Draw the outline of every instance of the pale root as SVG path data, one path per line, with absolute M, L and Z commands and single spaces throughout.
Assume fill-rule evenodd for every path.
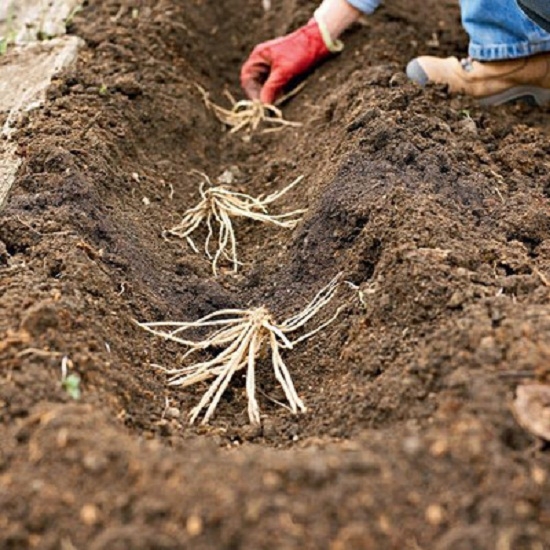
M 212 260 L 212 269 L 216 277 L 219 258 L 226 257 L 232 262 L 234 271 L 238 270 L 239 262 L 237 256 L 237 241 L 233 227 L 232 218 L 241 217 L 285 228 L 295 228 L 305 210 L 297 210 L 284 214 L 274 215 L 268 214 L 268 206 L 298 184 L 304 178 L 300 176 L 282 190 L 267 196 L 255 198 L 249 195 L 232 190 L 225 186 L 213 186 L 208 176 L 198 171 L 193 171 L 203 179 L 199 188 L 201 201 L 194 207 L 185 212 L 182 220 L 179 224 L 164 232 L 164 236 L 171 235 L 186 239 L 189 245 L 194 251 L 199 252 L 191 237 L 192 233 L 201 225 L 206 224 L 208 231 L 203 248 L 208 258 Z M 218 225 L 218 234 L 216 251 L 213 255 L 210 250 L 210 246 L 214 232 L 214 224 Z
M 281 355 L 281 349 L 291 349 L 300 342 L 316 334 L 334 321 L 340 312 L 340 308 L 327 320 L 310 331 L 293 340 L 289 339 L 290 334 L 300 329 L 335 297 L 341 276 L 337 275 L 326 285 L 302 311 L 280 323 L 276 322 L 268 309 L 262 306 L 252 309 L 226 309 L 215 312 L 193 322 L 166 322 L 140 323 L 141 327 L 156 335 L 183 345 L 190 349 L 184 354 L 184 360 L 196 351 L 223 348 L 215 357 L 180 368 L 162 369 L 170 376 L 169 385 L 185 387 L 216 377 L 196 407 L 191 410 L 190 423 L 194 422 L 206 407 L 202 423 L 207 423 L 213 415 L 220 400 L 236 371 L 246 368 L 246 391 L 248 398 L 248 413 L 251 424 L 260 424 L 260 411 L 256 396 L 256 361 L 262 348 L 267 346 L 271 351 L 271 363 L 275 377 L 283 389 L 291 411 L 295 413 L 306 411 L 306 407 L 296 391 L 289 371 Z M 194 329 L 205 330 L 210 333 L 205 339 L 199 340 L 184 338 L 183 334 Z

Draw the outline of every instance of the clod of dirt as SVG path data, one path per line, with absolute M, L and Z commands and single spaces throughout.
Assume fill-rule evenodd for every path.
M 0 265 L 4 266 L 8 264 L 9 256 L 6 245 L 3 241 L 0 241 Z
M 519 386 L 516 391 L 516 397 L 513 407 L 513 411 L 517 421 L 523 428 L 540 438 L 550 441 L 550 386 L 539 384 L 530 384 Z
M 45 302 L 41 302 L 31 307 L 24 316 L 22 322 L 22 328 L 31 334 L 35 336 L 43 333 L 50 328 L 55 328 L 59 325 L 57 309 L 53 303 Z
M 114 85 L 114 89 L 131 99 L 133 99 L 141 95 L 143 92 L 142 86 L 139 83 L 133 76 L 121 76 L 116 80 Z

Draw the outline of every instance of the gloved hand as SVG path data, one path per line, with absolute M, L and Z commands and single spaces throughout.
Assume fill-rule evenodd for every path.
M 281 93 L 284 87 L 294 78 L 310 70 L 333 52 L 341 51 L 344 45 L 339 41 L 334 42 L 324 27 L 323 23 L 312 18 L 307 24 L 290 34 L 261 44 L 255 47 L 250 56 L 241 69 L 241 85 L 248 96 L 252 99 L 260 99 L 263 103 L 272 104 Z

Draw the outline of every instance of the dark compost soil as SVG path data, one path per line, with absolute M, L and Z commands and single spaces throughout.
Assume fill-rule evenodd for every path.
M 549 113 L 521 104 L 485 111 L 466 98 L 449 98 L 442 88 L 419 89 L 406 82 L 402 67 L 419 53 L 463 54 L 467 44 L 455 2 L 392 2 L 349 32 L 342 56 L 324 64 L 285 109 L 286 118 L 303 122 L 303 127 L 247 139 L 229 134 L 205 109 L 194 83 L 201 83 L 220 104 L 225 86 L 240 98 L 237 70 L 254 44 L 304 23 L 316 4 L 309 0 L 276 0 L 266 15 L 259 1 L 89 0 L 69 28 L 85 40 L 78 64 L 55 81 L 44 106 L 21 121 L 18 138 L 24 163 L 0 220 L 0 548 L 81 549 L 272 548 L 506 550 L 550 548 L 550 457 L 547 449 L 516 424 L 510 407 L 517 384 L 550 378 L 550 246 Z M 167 388 L 165 375 L 150 364 L 176 365 L 183 350 L 145 333 L 133 321 L 192 320 L 221 308 L 266 304 L 282 318 L 298 311 L 339 271 L 362 292 L 342 292 L 326 314 L 343 304 L 344 311 L 335 323 L 285 356 L 308 413 L 294 416 L 273 402 L 285 399 L 265 360 L 258 367 L 262 428 L 248 426 L 243 375 L 237 376 L 209 426 L 188 426 L 186 416 L 206 387 Z M 232 169 L 240 188 L 253 195 L 274 191 L 303 174 L 304 182 L 280 200 L 280 209 L 308 208 L 303 222 L 293 231 L 243 222 L 236 223 L 243 268 L 235 276 L 225 264 L 220 277 L 213 278 L 208 260 L 179 241 L 161 237 L 198 198 L 197 179 L 187 173 L 194 168 L 215 177 Z M 81 378 L 82 399 L 74 402 L 60 385 L 62 357 Z

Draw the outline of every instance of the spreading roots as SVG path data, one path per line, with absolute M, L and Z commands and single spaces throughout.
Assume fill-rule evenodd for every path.
M 223 256 L 232 262 L 234 271 L 237 271 L 239 263 L 237 257 L 237 243 L 233 227 L 232 218 L 243 217 L 265 223 L 273 224 L 285 228 L 295 228 L 305 210 L 298 210 L 278 215 L 269 215 L 267 207 L 272 203 L 300 182 L 304 178 L 301 176 L 280 191 L 267 196 L 255 198 L 246 194 L 233 191 L 224 186 L 214 187 L 207 176 L 201 172 L 193 171 L 202 177 L 202 181 L 200 187 L 201 201 L 194 207 L 186 211 L 180 224 L 164 232 L 164 236 L 171 235 L 186 239 L 192 249 L 199 252 L 190 235 L 202 224 L 206 224 L 208 231 L 204 246 L 205 253 L 212 262 L 213 273 L 217 276 L 217 267 L 219 259 Z M 219 226 L 216 252 L 212 255 L 210 247 L 214 231 L 213 222 Z M 210 185 L 205 190 L 205 184 Z
M 334 321 L 340 312 L 340 307 L 333 316 L 312 330 L 291 341 L 288 336 L 301 328 L 326 305 L 332 300 L 336 293 L 340 278 L 339 274 L 325 286 L 301 312 L 280 323 L 276 322 L 269 311 L 264 307 L 246 310 L 228 309 L 218 311 L 193 322 L 160 322 L 139 324 L 146 330 L 165 339 L 179 343 L 189 348 L 184 355 L 184 359 L 198 351 L 213 348 L 223 348 L 221 352 L 212 359 L 195 363 L 186 367 L 174 369 L 164 369 L 170 376 L 169 385 L 185 387 L 215 377 L 213 382 L 196 407 L 191 411 L 190 422 L 193 424 L 203 409 L 207 408 L 201 423 L 206 424 L 212 416 L 223 394 L 236 371 L 246 368 L 246 391 L 248 398 L 248 413 L 251 423 L 258 424 L 260 420 L 260 413 L 255 394 L 256 361 L 262 348 L 267 345 L 271 352 L 271 361 L 276 379 L 281 384 L 292 413 L 305 412 L 306 408 L 296 391 L 289 371 L 281 356 L 281 349 L 292 349 L 295 345 L 317 333 Z M 203 340 L 184 339 L 185 332 L 204 329 L 211 334 Z
M 235 133 L 242 130 L 252 132 L 258 130 L 260 125 L 267 125 L 271 126 L 261 130 L 260 133 L 268 133 L 282 130 L 285 127 L 300 127 L 301 123 L 285 120 L 281 111 L 277 106 L 269 104 L 265 104 L 257 100 L 244 100 L 236 101 L 234 97 L 227 91 L 223 92 L 232 104 L 230 110 L 220 106 L 212 102 L 209 97 L 209 93 L 197 84 L 196 85 L 202 96 L 205 105 L 222 123 L 231 128 L 229 133 Z

